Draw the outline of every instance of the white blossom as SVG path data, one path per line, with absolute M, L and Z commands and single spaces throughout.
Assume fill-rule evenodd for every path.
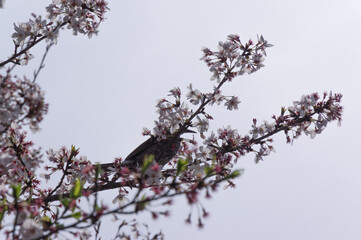
M 194 124 L 195 128 L 196 126 L 197 128 L 200 133 L 204 133 L 204 132 L 208 131 L 209 124 L 209 120 L 206 118 L 201 119 L 198 115 L 197 118 L 197 119 L 195 123 Z
M 127 198 L 125 193 L 122 192 L 118 194 L 112 201 L 113 204 L 117 204 L 121 207 L 125 205 L 125 204 L 129 202 L 129 199 Z
M 199 90 L 195 89 L 193 91 L 192 84 L 191 84 L 187 87 L 189 90 L 189 91 L 187 95 L 186 95 L 188 100 L 189 98 L 190 100 L 190 102 L 195 105 L 198 105 L 200 101 L 201 101 L 203 96 L 201 92 Z
M 256 154 L 254 161 L 256 164 L 260 161 L 263 160 L 263 156 L 267 156 L 269 155 L 271 151 L 270 149 L 265 147 L 264 148 L 263 144 Z
M 207 48 L 202 48 L 204 55 L 201 59 L 206 63 L 212 73 L 211 80 L 217 80 L 218 83 L 223 79 L 230 80 L 237 75 L 241 75 L 245 73 L 251 74 L 255 72 L 264 66 L 263 62 L 266 55 L 265 49 L 272 46 L 262 37 L 258 37 L 258 42 L 255 46 L 251 40 L 247 43 L 245 45 L 241 43 L 239 36 L 234 34 L 232 34 L 227 36 L 227 41 L 218 43 L 218 51 L 212 51 Z M 230 69 L 231 69 L 233 74 L 230 74 Z
M 241 101 L 238 100 L 238 97 L 232 96 L 231 99 L 227 100 L 226 99 L 225 106 L 227 106 L 228 111 L 229 110 L 234 110 L 232 109 L 238 110 L 238 105 Z
M 208 138 L 206 138 L 203 142 L 203 144 L 207 145 L 207 146 L 212 144 L 216 142 L 217 142 L 217 138 L 214 132 L 212 131 Z
M 201 179 L 205 174 L 204 169 L 207 167 L 209 167 L 209 164 L 207 163 L 199 162 L 199 163 L 189 166 L 188 169 L 192 170 L 193 176 L 199 179 Z
M 27 207 L 24 207 L 20 210 L 19 210 L 16 221 L 16 224 L 21 225 L 23 224 L 26 219 L 30 216 L 30 214 L 26 208 Z
M 42 236 L 43 235 L 43 231 L 41 227 L 35 220 L 31 219 L 26 219 L 23 223 L 20 229 L 20 234 L 23 240 L 29 240 L 38 238 Z
M 211 153 L 212 151 L 213 150 L 209 147 L 201 146 L 199 148 L 199 152 L 196 153 L 196 157 L 199 159 L 207 160 L 212 158 L 213 157 Z
M 254 122 L 254 124 L 252 126 L 253 129 L 250 131 L 250 135 L 251 133 L 253 139 L 257 138 L 259 136 L 263 136 L 271 132 L 275 129 L 275 123 L 268 123 L 267 121 L 263 121 L 265 122 L 259 126 L 256 126 L 256 122 Z
M 293 103 L 293 107 L 289 107 L 289 111 L 290 110 L 298 114 L 302 118 L 306 116 L 308 114 L 312 112 L 313 108 L 313 107 L 317 102 L 318 99 L 316 95 L 314 94 L 310 95 L 304 95 L 302 96 L 300 101 L 294 101 Z
M 162 165 L 158 165 L 158 163 L 154 163 L 146 170 L 145 174 L 147 177 L 146 182 L 149 184 L 160 184 L 160 180 L 163 178 L 163 174 L 162 174 L 161 170 L 163 167 Z

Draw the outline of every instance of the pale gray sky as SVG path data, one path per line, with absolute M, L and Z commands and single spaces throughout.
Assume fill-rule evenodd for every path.
M 182 198 L 177 199 L 169 218 L 152 221 L 147 214 L 139 214 L 141 221 L 147 221 L 154 232 L 162 229 L 168 239 L 235 239 L 268 240 L 291 239 L 296 240 L 329 239 L 361 239 L 361 161 L 359 141 L 360 106 L 361 4 L 360 0 L 318 0 L 292 1 L 288 0 L 196 1 L 125 0 L 109 2 L 110 10 L 101 26 L 99 35 L 90 40 L 83 36 L 73 37 L 70 31 L 62 31 L 59 42 L 51 51 L 38 81 L 46 92 L 46 98 L 50 105 L 49 113 L 41 125 L 42 131 L 33 136 L 34 141 L 44 149 L 75 145 L 92 161 L 108 162 L 119 156 L 125 156 L 145 139 L 140 135 L 143 127 L 153 128 L 156 100 L 166 96 L 171 88 L 178 86 L 186 93 L 185 87 L 192 82 L 194 87 L 209 91 L 213 86 L 208 69 L 199 59 L 202 55 L 200 48 L 205 46 L 215 49 L 218 41 L 223 41 L 229 33 L 239 34 L 243 40 L 256 39 L 257 34 L 261 34 L 275 46 L 269 49 L 265 68 L 252 75 L 237 78 L 223 89 L 225 95 L 237 95 L 242 102 L 237 112 L 230 112 L 216 106 L 211 112 L 216 121 L 210 123 L 212 129 L 229 125 L 238 129 L 241 134 L 247 133 L 254 117 L 261 121 L 279 113 L 281 106 L 289 106 L 303 94 L 333 90 L 343 94 L 344 120 L 340 128 L 333 124 L 314 139 L 303 136 L 291 146 L 286 144 L 283 136 L 274 137 L 276 151 L 256 166 L 253 162 L 253 154 L 240 159 L 237 167 L 246 169 L 244 175 L 236 180 L 237 188 L 225 191 L 220 189 L 211 200 L 201 199 L 210 213 L 203 230 L 183 224 L 188 212 L 188 206 Z M 11 36 L 14 22 L 27 21 L 31 12 L 44 13 L 44 8 L 50 1 L 32 1 L 8 0 L 0 13 L 1 32 L 0 39 L 1 60 L 13 52 Z M 40 44 L 32 52 L 36 57 L 27 68 L 18 68 L 18 74 L 31 74 L 39 62 L 45 47 Z M 110 191 L 107 195 L 110 199 L 117 194 Z M 114 231 L 103 226 L 105 234 Z M 104 235 L 104 240 L 113 235 Z

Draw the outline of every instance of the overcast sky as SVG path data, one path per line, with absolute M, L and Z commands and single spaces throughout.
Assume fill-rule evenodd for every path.
M 216 49 L 218 41 L 225 41 L 227 34 L 239 34 L 242 40 L 255 39 L 259 33 L 275 46 L 269 49 L 265 68 L 252 75 L 239 77 L 224 87 L 224 95 L 237 95 L 242 102 L 238 111 L 229 112 L 219 106 L 209 111 L 215 119 L 211 124 L 212 129 L 230 125 L 243 135 L 250 130 L 252 119 L 267 120 L 274 114 L 279 114 L 281 106 L 289 106 L 304 94 L 327 91 L 343 93 L 344 119 L 340 128 L 335 122 L 314 139 L 304 136 L 294 142 L 292 146 L 285 143 L 285 136 L 276 136 L 274 145 L 277 151 L 255 166 L 252 154 L 239 160 L 237 167 L 245 169 L 244 175 L 236 180 L 237 188 L 225 191 L 221 189 L 209 200 L 200 198 L 210 214 L 203 230 L 183 223 L 188 214 L 188 206 L 182 198 L 176 200 L 169 218 L 152 221 L 147 214 L 138 214 L 140 221 L 146 221 L 153 232 L 162 229 L 168 239 L 235 239 L 268 240 L 291 239 L 295 240 L 314 239 L 361 239 L 361 201 L 360 110 L 361 0 L 305 0 L 301 1 L 279 0 L 240 0 L 236 1 L 190 0 L 167 1 L 153 0 L 122 0 L 109 3 L 111 10 L 102 24 L 99 35 L 90 40 L 82 36 L 74 37 L 69 30 L 62 31 L 57 45 L 51 49 L 45 68 L 40 75 L 38 81 L 46 93 L 46 98 L 50 105 L 49 113 L 41 125 L 42 131 L 31 136 L 38 146 L 42 146 L 44 151 L 50 147 L 57 149 L 62 146 L 76 145 L 91 162 L 110 162 L 116 157 L 124 157 L 146 139 L 140 135 L 143 127 L 152 128 L 156 117 L 155 108 L 156 100 L 165 97 L 171 88 L 178 86 L 185 92 L 188 84 L 205 91 L 211 90 L 214 83 L 210 81 L 210 73 L 204 63 L 200 61 L 202 45 Z M 12 40 L 13 22 L 27 21 L 31 13 L 44 13 L 49 1 L 8 0 L 0 13 L 0 58 L 4 59 L 13 52 Z M 45 44 L 36 47 L 32 52 L 36 58 L 25 68 L 17 68 L 18 73 L 31 75 L 41 58 Z M 108 239 L 114 228 L 103 227 L 104 239 Z M 106 194 L 110 199 L 116 195 L 115 191 Z

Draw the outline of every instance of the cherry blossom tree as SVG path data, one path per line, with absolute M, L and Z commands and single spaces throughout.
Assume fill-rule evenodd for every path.
M 131 157 L 124 158 L 120 157 L 109 164 L 97 164 L 80 155 L 80 150 L 74 146 L 47 150 L 45 159 L 40 149 L 35 147 L 34 143 L 27 138 L 26 130 L 37 131 L 48 109 L 41 87 L 36 82 L 39 73 L 44 66 L 45 58 L 50 48 L 57 43 L 57 38 L 62 30 L 71 29 L 74 35 L 83 34 L 90 38 L 98 33 L 98 28 L 105 18 L 105 14 L 109 9 L 105 0 L 54 0 L 46 9 L 47 13 L 45 17 L 33 14 L 29 21 L 14 25 L 13 41 L 14 50 L 10 57 L 0 62 L 0 144 L 0 228 L 6 239 L 46 239 L 64 236 L 71 238 L 87 239 L 94 235 L 98 238 L 102 219 L 106 216 L 111 216 L 117 221 L 118 229 L 114 234 L 116 239 L 128 239 L 132 236 L 148 239 L 163 239 L 163 233 L 150 234 L 146 226 L 141 225 L 135 220 L 126 220 L 125 216 L 148 212 L 155 219 L 161 216 L 168 216 L 175 197 L 186 197 L 189 206 L 199 209 L 194 217 L 191 211 L 186 217 L 186 222 L 190 223 L 196 221 L 201 228 L 209 212 L 202 205 L 202 192 L 208 198 L 214 195 L 221 185 L 235 187 L 234 179 L 241 175 L 242 171 L 236 168 L 236 161 L 247 154 L 254 154 L 254 160 L 257 164 L 273 151 L 272 136 L 278 133 L 283 133 L 288 144 L 302 135 L 314 137 L 325 129 L 330 121 L 342 122 L 341 94 L 329 92 L 308 94 L 295 101 L 288 107 L 281 107 L 279 115 L 273 115 L 267 120 L 260 122 L 256 119 L 251 120 L 249 132 L 242 134 L 230 126 L 220 128 L 215 132 L 209 130 L 212 119 L 218 117 L 209 115 L 208 109 L 215 105 L 222 105 L 230 111 L 237 110 L 240 101 L 238 96 L 228 96 L 222 92 L 222 86 L 236 81 L 245 74 L 253 74 L 263 67 L 267 48 L 273 47 L 261 34 L 256 40 L 242 41 L 238 35 L 230 34 L 224 42 L 219 42 L 216 50 L 204 47 L 202 59 L 211 73 L 213 88 L 211 92 L 201 92 L 191 82 L 183 95 L 180 88 L 176 87 L 170 90 L 168 96 L 157 101 L 156 105 L 158 117 L 152 129 L 143 128 L 143 134 L 153 141 L 153 146 L 160 146 L 168 140 L 177 145 L 164 163 L 158 159 L 165 154 L 157 149 L 143 149 L 135 151 L 147 151 L 135 167 L 125 164 Z M 21 78 L 13 74 L 17 66 L 25 66 L 34 57 L 30 52 L 33 47 L 42 41 L 49 42 L 41 62 L 32 79 L 26 77 Z M 107 206 L 101 201 L 99 192 L 111 189 L 117 190 L 112 206 Z M 46 187 L 46 183 L 49 179 L 56 180 L 57 184 L 51 187 Z M 193 132 L 193 138 L 189 139 L 181 138 L 181 134 Z M 4 1 L 0 1 L 1 8 Z

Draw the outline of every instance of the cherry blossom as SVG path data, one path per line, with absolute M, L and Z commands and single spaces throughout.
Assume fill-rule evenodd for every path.
M 227 100 L 226 99 L 225 107 L 226 105 L 228 110 L 234 110 L 232 109 L 238 110 L 238 104 L 241 102 L 237 99 L 239 98 L 237 97 L 232 96 L 231 99 Z
M 44 39 L 47 42 L 57 43 L 57 39 L 59 35 L 59 30 L 65 27 L 68 29 L 72 29 L 74 35 L 77 35 L 78 33 L 86 35 L 90 38 L 95 34 L 96 36 L 99 31 L 98 29 L 99 25 L 104 19 L 104 14 L 108 9 L 106 0 L 84 0 L 68 1 L 54 0 L 53 3 L 46 7 L 47 15 L 45 19 L 40 15 L 32 14 L 32 19 L 30 19 L 26 22 L 22 22 L 14 25 L 15 32 L 12 35 L 15 45 L 15 54 L 6 61 L 0 63 L 0 68 L 10 62 L 18 64 L 26 65 L 31 58 L 31 55 L 28 50 Z
M 198 105 L 202 98 L 203 97 L 200 91 L 196 89 L 194 90 L 193 91 L 192 84 L 190 84 L 187 88 L 189 89 L 189 93 L 187 95 L 187 99 L 189 99 L 192 104 L 197 105 Z
M 31 219 L 26 219 L 22 225 L 20 229 L 20 234 L 22 238 L 22 239 L 27 240 L 35 239 L 41 237 L 43 234 L 42 228 L 35 220 Z

